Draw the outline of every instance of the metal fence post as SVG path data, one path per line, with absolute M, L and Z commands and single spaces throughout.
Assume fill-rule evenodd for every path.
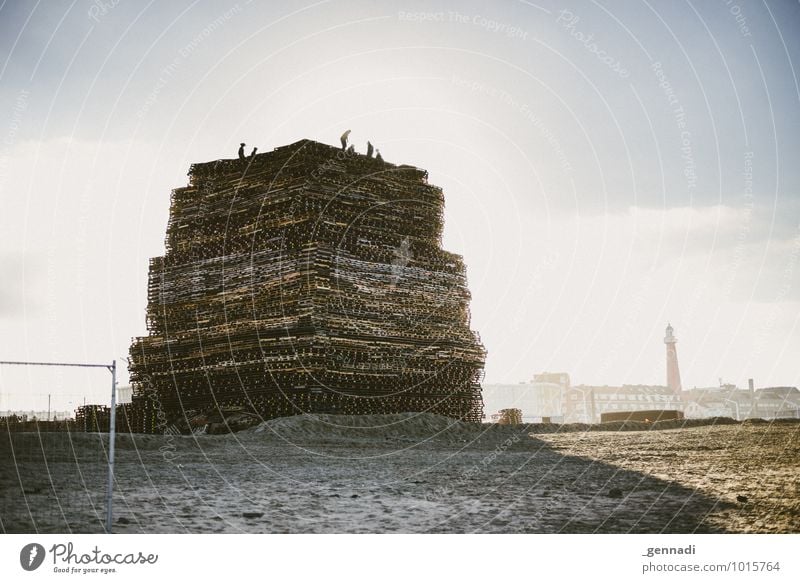
M 113 493 L 114 471 L 115 442 L 116 424 L 116 360 L 113 360 L 110 368 L 112 376 L 112 386 L 110 415 L 109 434 L 108 467 L 108 479 L 106 509 L 106 532 L 110 534 L 112 532 L 113 514 Z
M 113 490 L 115 443 L 116 427 L 116 360 L 113 360 L 111 364 L 67 363 L 40 362 L 18 361 L 0 361 L 0 365 L 42 366 L 63 367 L 105 368 L 111 372 L 112 376 L 112 383 L 111 406 L 109 422 L 108 479 L 107 498 L 106 521 L 106 531 L 110 534 L 113 518 Z M 48 395 L 48 421 L 50 416 L 49 412 L 50 408 L 50 395 Z

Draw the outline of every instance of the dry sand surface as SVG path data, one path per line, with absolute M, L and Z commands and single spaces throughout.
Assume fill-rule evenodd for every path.
M 325 532 L 583 532 L 800 532 L 800 422 L 721 424 L 675 429 L 608 431 L 584 431 L 585 427 L 525 426 L 508 427 L 466 424 L 427 414 L 358 417 L 305 416 L 273 420 L 234 435 L 172 436 L 123 435 L 118 438 L 115 504 L 115 532 L 268 532 L 272 533 Z M 104 515 L 105 438 L 90 434 L 4 433 L 0 439 L 0 526 L 4 532 L 101 532 Z

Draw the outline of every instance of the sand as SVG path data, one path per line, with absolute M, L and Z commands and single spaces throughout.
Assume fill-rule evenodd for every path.
M 273 420 L 234 435 L 166 436 L 118 436 L 114 531 L 126 533 L 211 533 L 218 532 L 281 533 L 364 532 L 613 533 L 800 532 L 800 422 L 723 423 L 676 429 L 613 427 L 502 426 L 467 424 L 432 415 L 304 416 Z M 1 434 L 0 443 L 0 527 L 3 532 L 103 532 L 106 437 L 93 434 Z

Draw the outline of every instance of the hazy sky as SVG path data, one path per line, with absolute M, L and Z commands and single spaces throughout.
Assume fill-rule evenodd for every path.
M 0 10 L 0 359 L 105 361 L 126 356 L 131 337 L 144 334 L 148 258 L 162 254 L 170 190 L 185 184 L 189 163 L 234 156 L 240 140 L 266 150 L 307 137 L 332 144 L 347 127 L 360 152 L 371 139 L 388 161 L 424 166 L 446 195 L 445 248 L 465 256 L 472 295 L 472 324 L 488 347 L 487 382 L 517 382 L 544 370 L 569 372 L 576 384 L 665 383 L 663 327 L 674 324 L 684 387 L 756 380 L 756 385 L 800 385 L 800 96 L 796 66 L 800 61 L 800 6 L 797 1 L 407 2 L 152 2 L 76 0 L 72 2 L 2 2 Z M 89 391 L 106 391 L 107 373 L 4 369 L 0 370 L 0 410 L 17 395 L 55 392 L 72 404 Z

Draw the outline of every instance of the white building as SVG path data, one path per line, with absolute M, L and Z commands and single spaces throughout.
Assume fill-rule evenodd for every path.
M 540 422 L 545 418 L 549 418 L 553 422 L 560 422 L 563 416 L 562 407 L 564 393 L 569 387 L 569 375 L 565 373 L 541 373 L 534 376 L 534 380 L 515 384 L 491 384 L 483 385 L 483 392 L 485 419 L 489 421 L 503 409 L 514 408 L 522 410 L 522 420 L 526 423 Z

